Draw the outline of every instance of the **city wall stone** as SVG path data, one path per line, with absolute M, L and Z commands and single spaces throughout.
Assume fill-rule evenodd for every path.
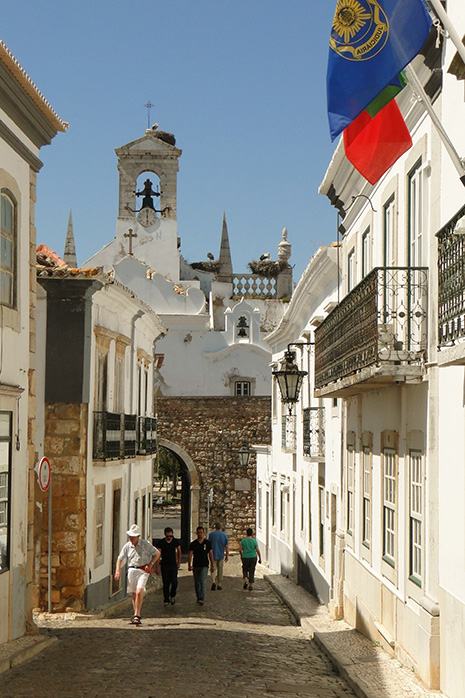
M 45 452 L 49 454 L 53 476 L 52 491 L 52 610 L 60 610 L 66 607 L 72 597 L 73 607 L 79 609 L 84 607 L 86 512 L 86 470 L 85 451 L 83 444 L 87 444 L 87 404 L 46 404 L 45 415 Z M 41 498 L 43 512 L 39 528 L 39 545 L 41 566 L 45 565 L 48 558 L 48 495 Z M 39 581 L 38 598 L 40 607 L 45 608 L 48 601 L 47 590 L 48 578 L 42 566 Z
M 200 489 L 199 512 L 199 523 L 204 526 L 207 522 L 207 495 L 212 489 L 213 495 L 210 510 L 210 527 L 218 519 L 230 537 L 231 547 L 237 549 L 239 540 L 244 536 L 246 528 L 255 526 L 255 491 L 256 487 L 255 472 L 255 454 L 251 455 L 248 466 L 240 466 L 238 453 L 245 442 L 249 445 L 269 444 L 271 440 L 271 399 L 267 397 L 163 397 L 157 399 L 157 436 L 171 442 L 185 451 L 191 458 L 199 475 Z M 250 481 L 250 490 L 235 490 L 236 480 Z

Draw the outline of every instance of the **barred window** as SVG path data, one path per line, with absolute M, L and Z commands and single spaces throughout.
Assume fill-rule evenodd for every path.
M 251 394 L 251 385 L 250 381 L 236 381 L 235 384 L 235 391 L 234 391 L 236 396 L 250 396 Z
M 303 409 L 303 452 L 305 456 L 314 457 L 324 457 L 325 453 L 325 407 L 311 407 Z
M 10 498 L 11 488 L 10 484 L 11 476 L 11 444 L 12 436 L 11 429 L 12 417 L 11 412 L 0 412 L 0 574 L 10 568 L 10 561 L 11 525 L 10 515 L 11 503 Z

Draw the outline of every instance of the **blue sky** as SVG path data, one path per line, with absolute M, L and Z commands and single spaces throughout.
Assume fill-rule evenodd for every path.
M 147 122 L 146 101 L 153 102 L 150 121 L 173 133 L 182 152 L 178 182 L 178 226 L 183 256 L 190 262 L 206 259 L 207 251 L 218 255 L 223 211 L 227 219 L 235 271 L 247 271 L 247 263 L 268 250 L 275 259 L 283 227 L 288 227 L 296 282 L 316 248 L 335 239 L 336 216 L 327 199 L 316 192 L 333 153 L 327 122 L 325 84 L 329 33 L 336 0 L 319 3 L 307 0 L 154 0 L 148 3 L 94 0 L 22 0 L 2 6 L 0 36 L 70 129 L 40 151 L 44 166 L 40 172 L 36 213 L 37 238 L 62 254 L 69 212 L 72 208 L 78 260 L 80 264 L 114 237 L 117 213 L 118 179 L 114 149 L 143 135 Z

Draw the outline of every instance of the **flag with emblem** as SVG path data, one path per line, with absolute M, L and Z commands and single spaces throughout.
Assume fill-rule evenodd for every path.
M 327 78 L 328 114 L 332 141 L 390 86 L 394 91 L 403 87 L 398 75 L 420 51 L 428 35 L 432 21 L 423 0 L 338 0 L 331 30 Z

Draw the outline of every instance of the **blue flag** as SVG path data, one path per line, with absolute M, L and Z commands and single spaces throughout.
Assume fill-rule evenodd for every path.
M 423 0 L 338 0 L 331 32 L 327 76 L 328 115 L 332 141 L 389 85 L 403 86 L 399 83 L 398 75 L 420 51 L 428 36 L 432 21 Z

